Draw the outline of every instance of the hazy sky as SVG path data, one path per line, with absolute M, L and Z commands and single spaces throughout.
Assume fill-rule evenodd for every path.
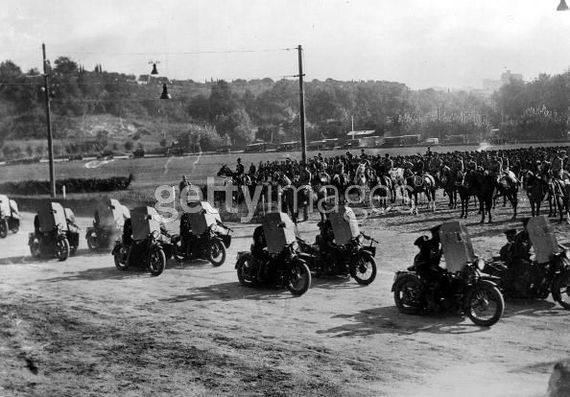
M 542 73 L 559 74 L 570 66 L 570 11 L 556 12 L 558 0 L 478 0 L 470 1 L 448 0 L 211 0 L 2 0 L 0 19 L 0 61 L 11 59 L 25 70 L 32 67 L 41 68 L 41 43 L 45 42 L 49 60 L 65 54 L 91 70 L 97 62 L 106 70 L 140 75 L 150 71 L 149 60 L 159 60 L 159 73 L 172 78 L 202 80 L 211 78 L 246 79 L 269 77 L 276 79 L 297 73 L 297 53 L 283 49 L 304 45 L 306 79 L 370 80 L 386 80 L 402 82 L 413 88 L 438 87 L 481 87 L 483 78 L 497 79 L 506 68 L 523 75 L 527 81 Z

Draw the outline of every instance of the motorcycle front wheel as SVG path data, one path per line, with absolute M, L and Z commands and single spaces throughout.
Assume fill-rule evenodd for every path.
M 0 238 L 6 238 L 8 234 L 8 224 L 6 219 L 0 219 Z
M 212 264 L 212 265 L 216 267 L 221 265 L 225 262 L 226 256 L 226 251 L 225 247 L 222 242 L 223 241 L 217 240 L 213 240 L 209 248 L 208 253 L 208 259 Z
M 367 285 L 371 284 L 374 280 L 376 276 L 377 272 L 377 268 L 374 260 L 372 257 L 365 255 L 361 255 L 357 258 L 357 262 L 350 265 L 350 273 L 353 278 L 361 285 Z
M 287 288 L 294 296 L 299 296 L 305 293 L 309 288 L 311 284 L 311 275 L 310 271 L 308 267 L 305 263 L 299 261 L 295 261 L 291 266 L 288 276 Z
M 566 270 L 554 281 L 552 294 L 555 301 L 557 301 L 565 310 L 570 310 L 570 270 Z
M 243 256 L 237 261 L 236 268 L 238 279 L 241 285 L 251 287 L 257 284 L 257 279 L 258 265 L 254 259 L 250 256 Z
M 148 266 L 151 276 L 158 276 L 164 271 L 166 264 L 166 257 L 163 250 L 159 248 L 153 248 L 150 253 Z
M 407 276 L 406 278 L 396 284 L 394 288 L 394 299 L 396 306 L 401 313 L 408 314 L 416 314 L 420 312 L 422 308 L 424 290 L 421 281 L 415 277 Z
M 490 284 L 484 283 L 480 283 L 469 292 L 466 298 L 466 314 L 474 324 L 487 327 L 491 326 L 500 320 L 504 312 L 505 303 L 502 295 L 498 288 Z
M 70 253 L 70 246 L 68 241 L 66 237 L 61 236 L 57 238 L 56 243 L 56 254 L 59 261 L 64 261 L 69 257 Z

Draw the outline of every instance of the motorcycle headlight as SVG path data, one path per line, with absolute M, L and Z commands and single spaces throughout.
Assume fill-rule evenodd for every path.
M 478 258 L 475 262 L 476 265 L 479 270 L 482 271 L 484 270 L 485 266 L 486 265 L 484 260 L 482 258 Z
M 562 257 L 566 259 L 566 260 L 570 260 L 570 249 L 565 249 L 562 254 Z
M 154 240 L 158 239 L 158 238 L 160 234 L 160 232 L 156 230 L 154 230 L 153 232 L 152 230 L 151 236 Z
M 213 232 L 218 232 L 220 229 L 218 225 L 217 224 L 213 224 L 210 226 L 210 230 Z
M 297 241 L 293 241 L 295 242 L 291 243 L 290 247 L 292 252 L 297 252 L 299 249 L 299 245 Z

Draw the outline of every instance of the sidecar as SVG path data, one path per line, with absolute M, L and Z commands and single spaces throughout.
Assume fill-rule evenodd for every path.
M 165 270 L 167 260 L 173 255 L 173 249 L 170 236 L 161 228 L 162 218 L 153 207 L 144 206 L 132 209 L 130 221 L 131 235 L 128 242 L 118 240 L 112 252 L 116 267 L 120 270 L 125 270 L 130 267 L 140 267 L 147 268 L 152 276 L 158 276 Z
M 130 211 L 116 199 L 106 199 L 98 203 L 95 213 L 92 227 L 88 227 L 86 233 L 86 238 L 89 249 L 94 250 L 110 247 L 112 243 L 121 233 L 126 219 L 130 218 Z
M 10 200 L 6 195 L 0 195 L 0 238 L 4 238 L 7 237 L 9 231 L 16 233 L 18 232 L 20 225 L 20 217 L 17 204 L 14 200 Z
M 64 209 L 59 203 L 53 202 L 44 202 L 40 207 L 37 214 L 34 219 L 34 232 L 29 234 L 29 239 L 28 243 L 32 257 L 47 256 L 56 257 L 61 261 L 66 260 L 70 254 L 70 244 L 68 238 L 68 227 Z

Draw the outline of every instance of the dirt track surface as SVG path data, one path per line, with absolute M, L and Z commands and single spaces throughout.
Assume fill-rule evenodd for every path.
M 349 279 L 313 279 L 312 288 L 302 297 L 294 298 L 286 289 L 249 289 L 239 285 L 234 268 L 237 251 L 248 250 L 254 225 L 237 224 L 226 263 L 217 269 L 202 261 L 181 266 L 173 262 L 160 277 L 154 278 L 143 272 L 116 270 L 109 252 L 89 253 L 83 236 L 90 219 L 79 218 L 82 229 L 79 253 L 64 262 L 31 259 L 27 245 L 27 234 L 32 230 L 32 214 L 24 213 L 21 232 L 0 241 L 0 396 L 193 395 L 452 396 L 544 396 L 553 363 L 570 355 L 569 313 L 551 301 L 508 302 L 504 318 L 492 328 L 475 327 L 469 320 L 455 315 L 409 316 L 397 312 L 390 291 L 394 272 L 409 265 L 416 251 L 411 242 L 430 227 L 457 214 L 446 209 L 433 214 L 424 211 L 417 217 L 399 214 L 365 220 L 361 228 L 381 241 L 376 259 L 380 271 L 375 282 L 366 288 Z M 479 226 L 475 216 L 466 220 L 477 252 L 488 258 L 503 245 L 502 229 L 520 224 L 506 221 L 508 212 L 499 208 L 495 224 Z M 312 241 L 317 228 L 314 220 L 301 224 L 301 235 Z M 556 226 L 560 241 L 565 241 L 569 225 Z

